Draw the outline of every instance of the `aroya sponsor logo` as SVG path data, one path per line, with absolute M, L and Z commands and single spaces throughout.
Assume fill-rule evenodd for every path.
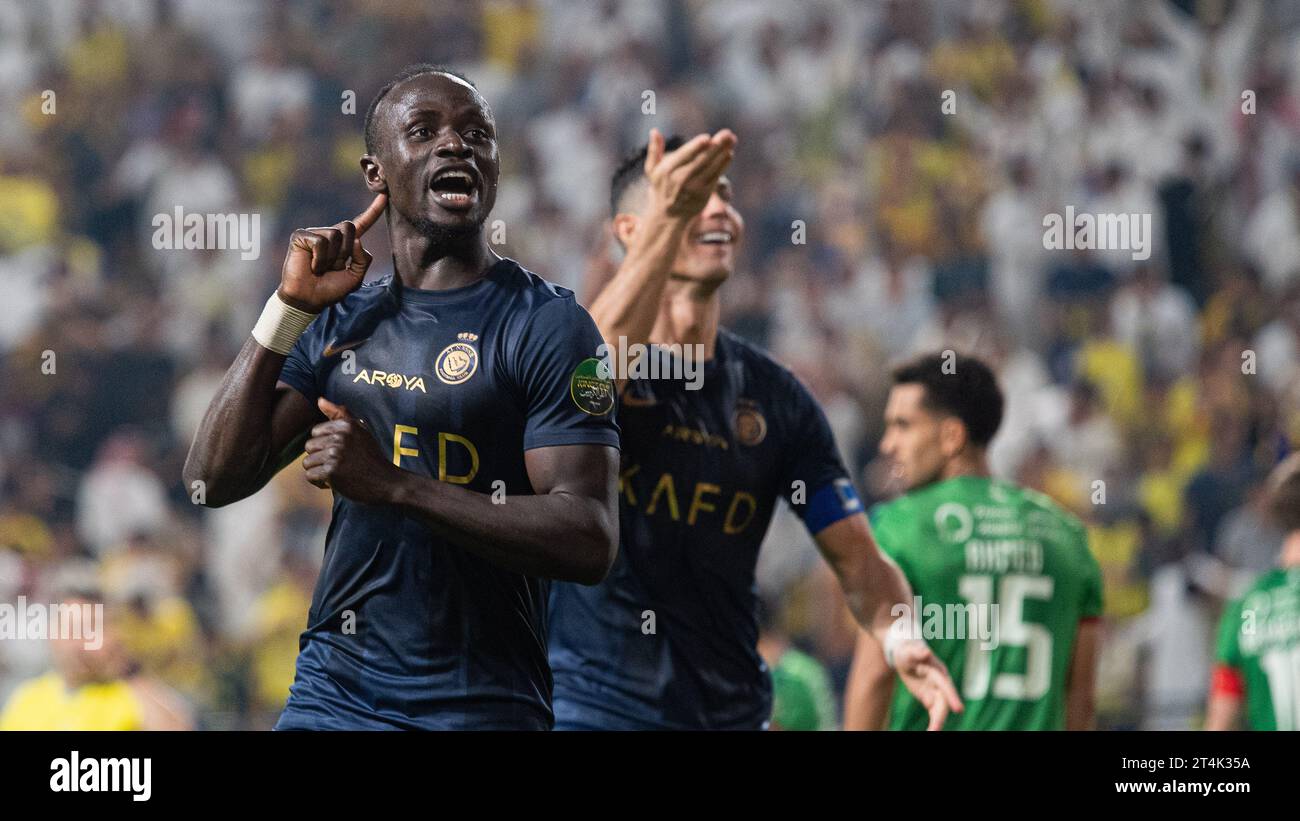
M 372 385 L 385 387 L 391 389 L 404 389 L 408 391 L 418 390 L 423 393 L 427 393 L 423 378 L 419 376 L 408 376 L 403 374 L 378 370 L 368 370 L 364 369 L 353 379 L 353 383 L 362 382 Z

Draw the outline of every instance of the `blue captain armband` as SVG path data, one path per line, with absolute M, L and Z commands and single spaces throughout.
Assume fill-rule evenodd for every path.
M 850 480 L 846 478 L 840 478 L 816 491 L 812 496 L 802 514 L 803 521 L 809 533 L 815 535 L 825 528 L 851 515 L 863 512 L 863 505 Z

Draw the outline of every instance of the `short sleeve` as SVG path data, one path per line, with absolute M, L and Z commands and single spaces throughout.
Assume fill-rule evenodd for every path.
M 1215 659 L 1219 663 L 1236 668 L 1240 668 L 1242 661 L 1239 643 L 1239 636 L 1242 623 L 1241 613 L 1243 600 L 1239 599 L 1231 602 L 1225 609 L 1219 626 L 1216 647 Z
M 809 532 L 814 536 L 828 526 L 851 515 L 863 512 L 863 507 L 839 455 L 830 426 L 822 409 L 803 385 L 792 377 L 790 381 L 792 409 L 788 422 L 791 433 L 785 441 L 780 488 L 791 508 L 801 519 Z
M 549 300 L 539 307 L 522 333 L 516 348 L 515 373 L 523 393 L 526 410 L 524 449 L 579 444 L 598 444 L 619 448 L 619 430 L 615 421 L 616 392 L 607 365 L 602 364 L 603 340 L 591 316 L 571 297 Z
M 323 348 L 322 329 L 326 323 L 325 313 L 321 313 L 295 343 L 285 361 L 278 379 L 303 395 L 314 404 L 321 395 L 318 366 L 321 360 Z

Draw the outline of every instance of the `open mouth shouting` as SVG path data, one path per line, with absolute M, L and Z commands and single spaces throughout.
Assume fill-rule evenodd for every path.
M 468 211 L 479 199 L 479 176 L 470 165 L 455 164 L 447 166 L 436 172 L 430 182 L 430 189 L 433 194 L 435 202 L 445 209 L 455 211 Z

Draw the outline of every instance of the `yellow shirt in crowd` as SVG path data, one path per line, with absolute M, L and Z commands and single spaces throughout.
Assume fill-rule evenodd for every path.
M 10 698 L 0 716 L 0 731 L 29 730 L 122 731 L 141 730 L 143 725 L 143 709 L 129 684 L 122 680 L 90 684 L 67 690 L 60 674 L 51 672 L 20 685 Z

